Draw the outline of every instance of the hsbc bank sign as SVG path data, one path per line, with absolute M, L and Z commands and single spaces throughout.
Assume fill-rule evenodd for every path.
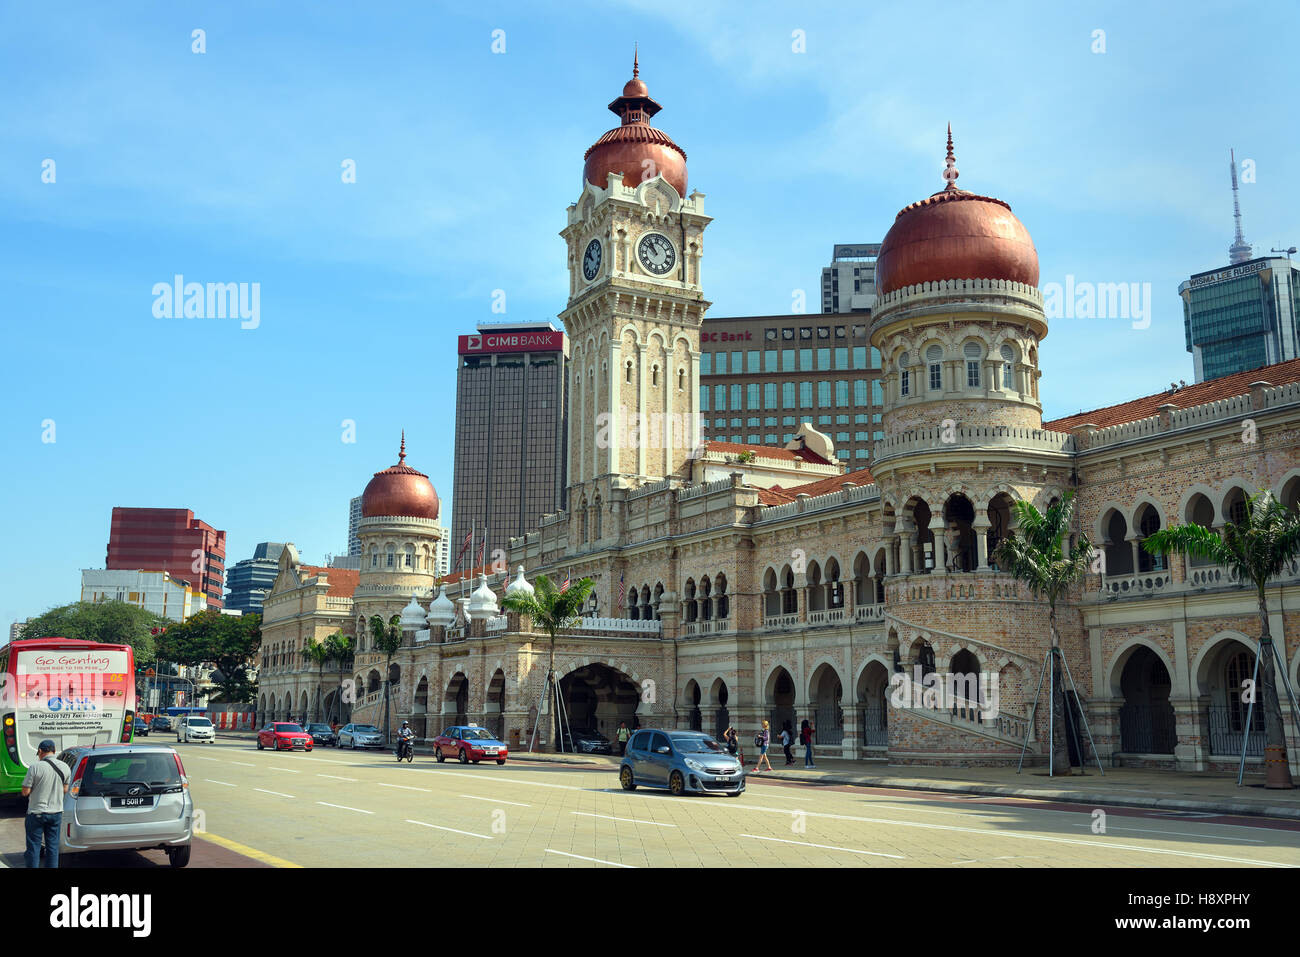
M 484 333 L 459 336 L 459 354 L 513 353 L 518 352 L 549 351 L 563 351 L 565 333 L 556 331 L 544 332 L 518 332 Z
M 753 337 L 751 331 L 747 331 L 733 333 L 729 332 L 718 332 L 706 333 L 702 332 L 700 336 L 701 342 L 718 342 L 751 341 Z

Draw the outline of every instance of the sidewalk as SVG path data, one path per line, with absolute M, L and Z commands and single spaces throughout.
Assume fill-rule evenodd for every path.
M 821 757 L 816 769 L 806 769 L 800 764 L 786 768 L 778 752 L 773 771 L 749 775 L 752 781 L 780 781 L 821 786 L 842 785 L 931 791 L 949 793 L 1030 798 L 1078 803 L 1206 813 L 1262 816 L 1300 820 L 1300 787 L 1288 791 L 1264 789 L 1262 775 L 1247 775 L 1241 788 L 1237 788 L 1235 775 L 1108 767 L 1102 775 L 1094 764 L 1082 775 L 1048 777 L 1045 767 L 1026 768 L 1018 775 L 1014 767 L 981 767 L 973 768 L 901 766 Z M 617 756 L 511 752 L 508 760 L 590 766 L 592 770 L 615 770 L 621 761 Z M 253 732 L 220 732 L 221 737 L 254 738 Z M 431 755 L 430 748 L 419 746 L 416 754 Z M 750 771 L 752 755 L 746 755 L 746 770 Z

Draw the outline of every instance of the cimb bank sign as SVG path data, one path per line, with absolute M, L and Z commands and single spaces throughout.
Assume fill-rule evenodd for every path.
M 558 352 L 564 349 L 565 334 L 559 331 L 529 332 L 516 332 L 482 333 L 459 336 L 459 354 L 464 355 L 499 353 L 545 352 Z

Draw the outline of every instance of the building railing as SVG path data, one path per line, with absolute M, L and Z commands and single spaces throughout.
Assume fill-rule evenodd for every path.
M 887 747 L 889 743 L 887 718 L 888 710 L 886 706 L 860 706 L 860 726 L 862 743 L 864 747 Z
M 1127 595 L 1156 594 L 1170 590 L 1172 583 L 1171 573 L 1166 571 L 1144 573 L 1136 576 L 1107 576 L 1103 579 L 1102 590 L 1109 597 L 1122 597 Z
M 723 633 L 733 630 L 733 621 L 728 618 L 723 619 L 699 620 L 684 624 L 684 634 L 688 636 Z
M 968 448 L 1008 448 L 1067 454 L 1075 453 L 1075 437 L 1069 433 L 1024 427 L 1002 426 L 963 426 L 947 430 L 940 428 L 911 430 L 877 440 L 875 444 L 875 457 L 877 461 L 910 453 Z
M 762 623 L 763 628 L 785 628 L 794 627 L 799 624 L 799 617 L 797 613 L 772 616 L 764 616 Z
M 1167 703 L 1162 707 L 1134 704 L 1125 704 L 1120 708 L 1119 715 L 1121 752 L 1132 754 L 1173 754 L 1177 738 L 1174 714 L 1171 706 Z
M 1241 711 L 1234 714 L 1232 709 L 1223 705 L 1213 705 L 1208 708 L 1208 718 L 1210 745 L 1210 753 L 1214 755 L 1240 755 L 1244 736 L 1246 739 L 1246 755 L 1251 756 L 1263 756 L 1266 739 L 1264 718 L 1261 705 L 1257 700 L 1252 716 L 1249 736 L 1244 735 L 1245 717 L 1247 706 L 1241 705 Z
M 847 618 L 846 611 L 842 608 L 836 609 L 829 609 L 810 611 L 808 614 L 808 623 L 811 625 L 818 625 L 838 623 L 843 621 Z
M 585 631 L 619 632 L 624 633 L 652 635 L 660 635 L 662 631 L 662 622 L 656 619 L 648 620 L 637 620 L 622 618 L 603 618 L 592 617 L 579 619 L 572 630 Z
M 869 604 L 859 605 L 855 608 L 854 613 L 855 620 L 859 622 L 866 621 L 878 621 L 883 622 L 885 613 L 885 605 L 882 603 L 874 604 Z
M 486 625 L 486 631 L 491 632 L 496 632 L 503 631 L 507 628 L 508 618 L 506 615 L 500 615 L 488 619 Z

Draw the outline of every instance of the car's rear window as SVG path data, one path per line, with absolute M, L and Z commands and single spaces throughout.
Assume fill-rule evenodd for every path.
M 125 795 L 131 786 L 144 785 L 155 791 L 181 785 L 175 758 L 171 752 L 161 751 L 113 755 L 93 755 L 88 758 L 88 764 L 81 783 L 81 796 Z

